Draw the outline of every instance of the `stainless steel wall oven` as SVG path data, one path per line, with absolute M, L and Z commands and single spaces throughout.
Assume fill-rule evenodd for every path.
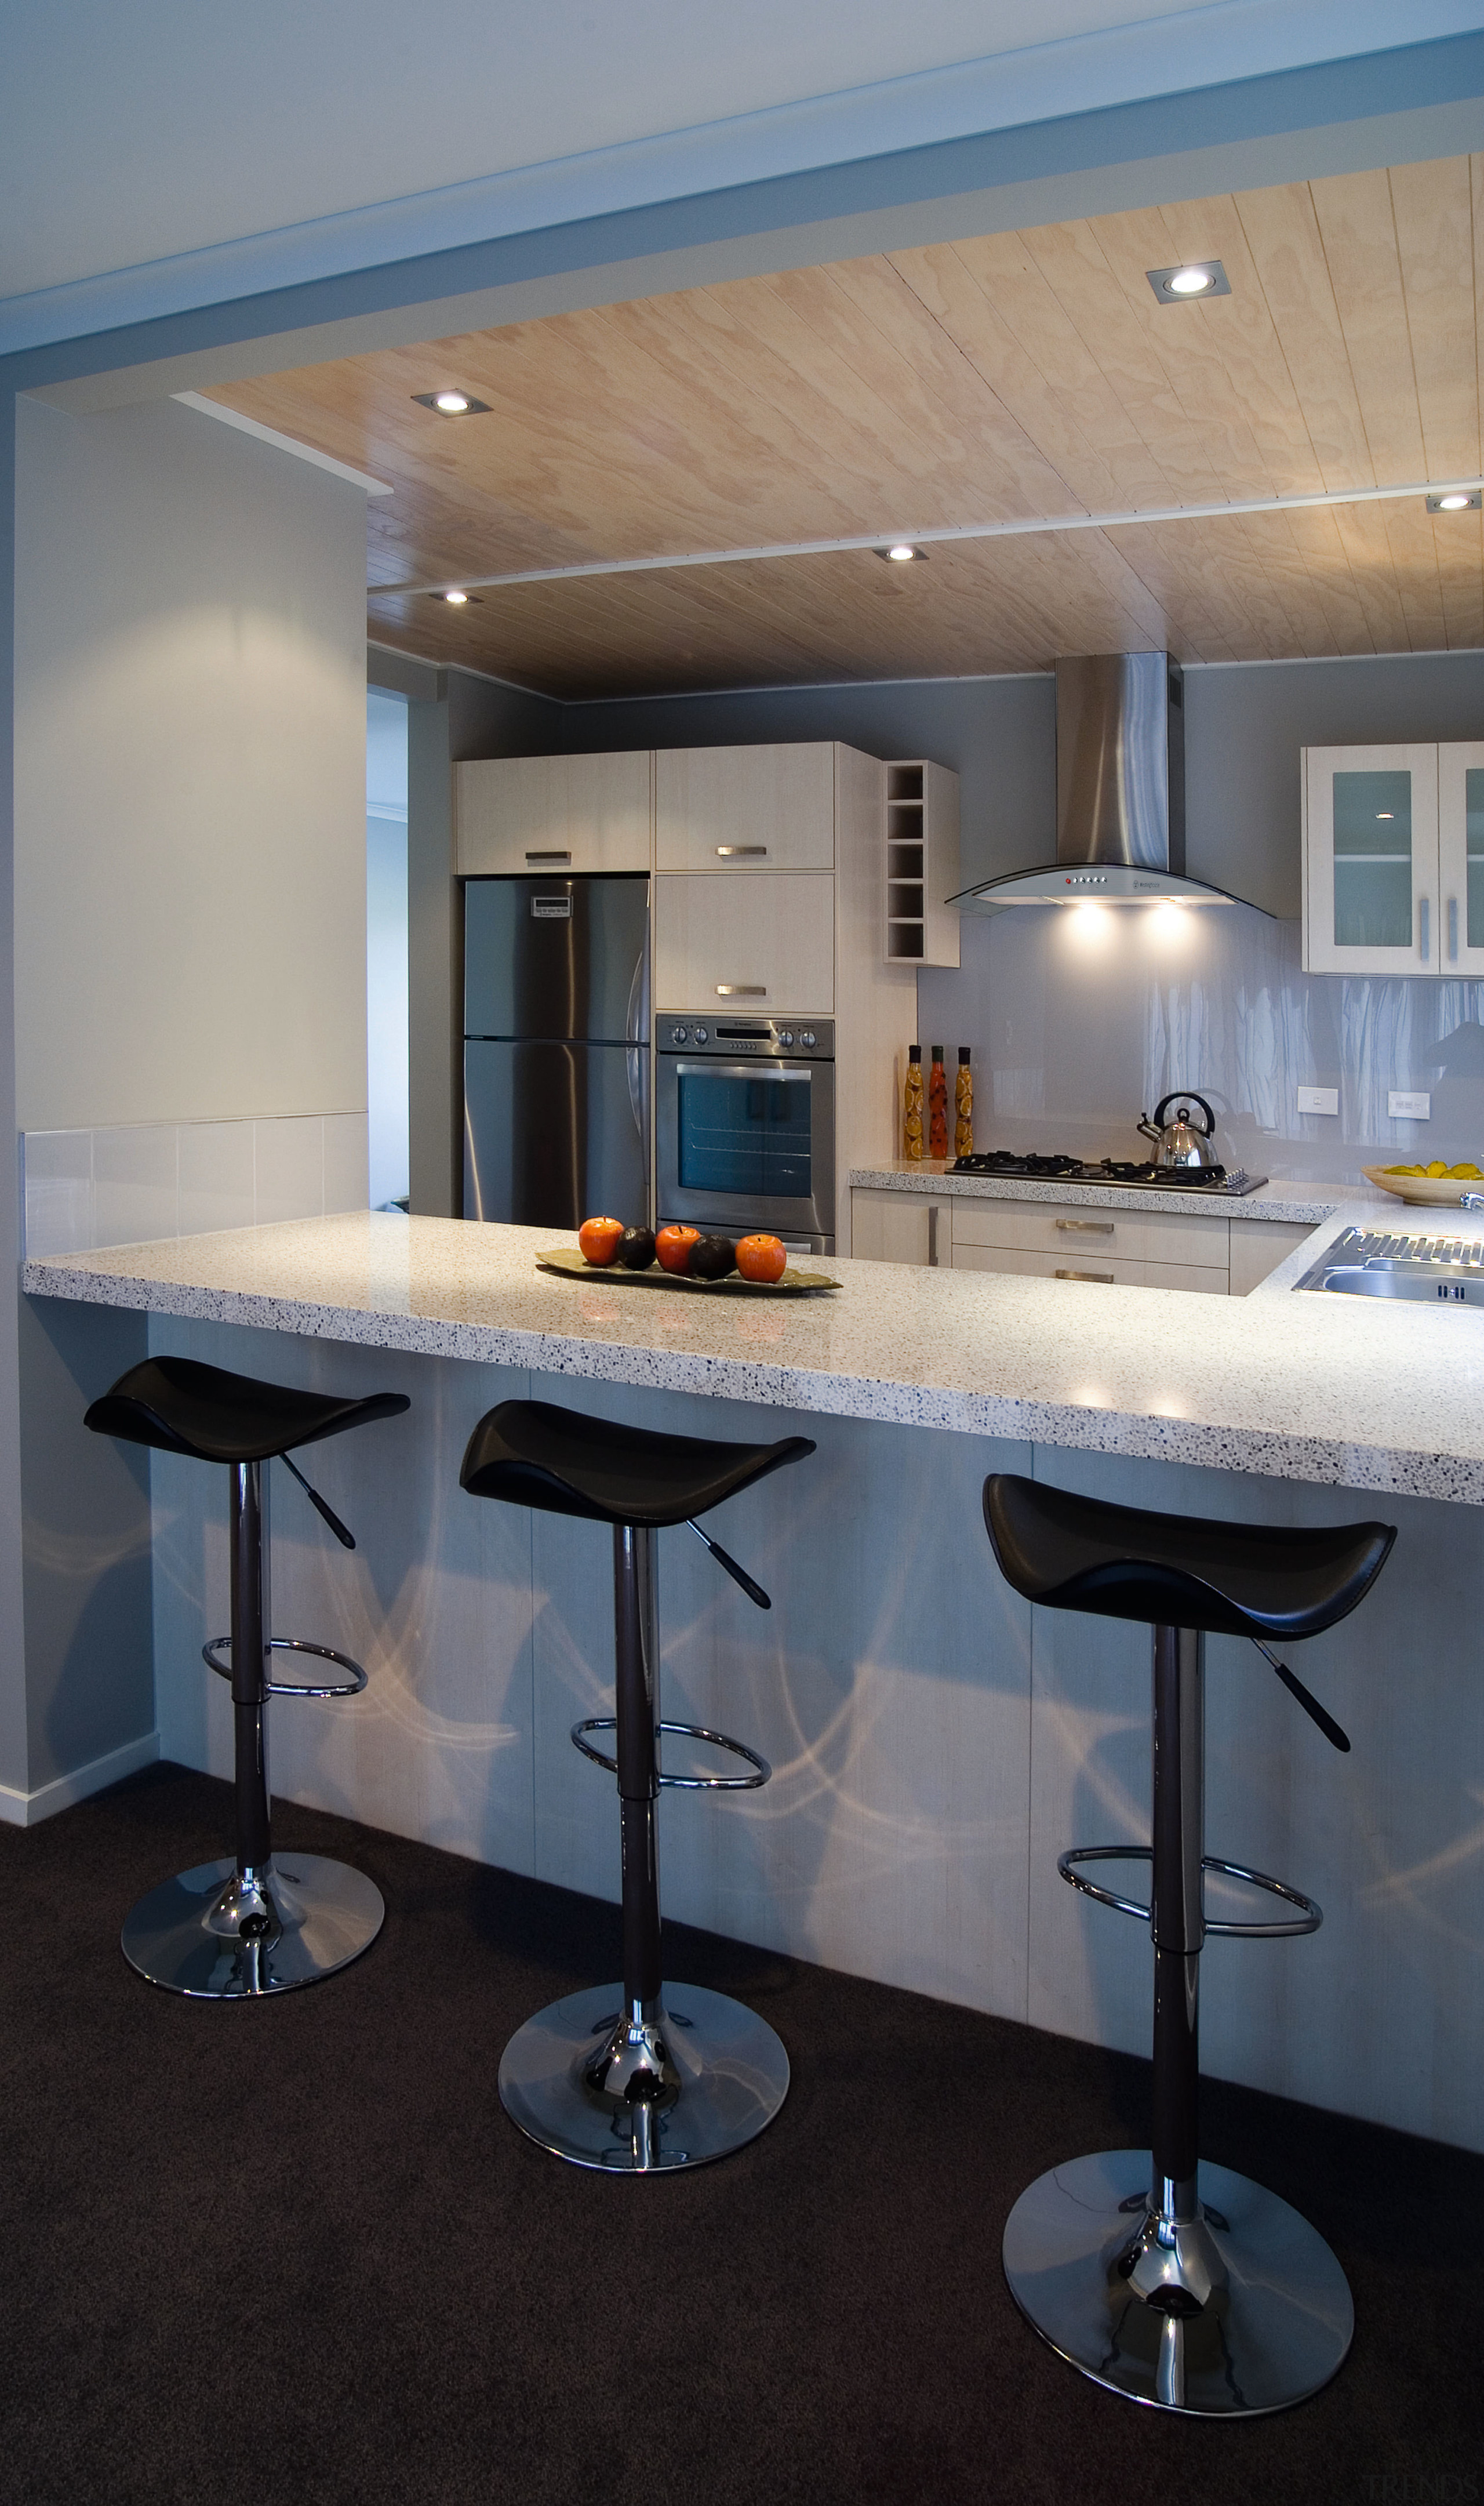
M 833 1022 L 665 1016 L 655 1020 L 655 1198 L 658 1222 L 685 1221 L 733 1236 L 756 1230 L 776 1234 L 795 1249 L 828 1253 L 834 1250 L 835 1161 Z

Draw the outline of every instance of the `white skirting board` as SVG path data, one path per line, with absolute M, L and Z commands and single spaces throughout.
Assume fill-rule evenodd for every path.
M 29 1827 L 120 1780 L 159 1758 L 159 1736 L 158 1731 L 143 1736 L 30 1792 L 0 1785 L 0 1823 Z

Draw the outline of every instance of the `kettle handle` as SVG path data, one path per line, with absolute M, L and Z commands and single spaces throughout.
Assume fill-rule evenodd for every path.
M 1152 1119 L 1154 1126 L 1163 1128 L 1167 1111 L 1172 1105 L 1182 1102 L 1198 1105 L 1206 1118 L 1206 1129 L 1204 1137 L 1214 1138 L 1215 1119 L 1212 1109 L 1203 1097 L 1188 1090 L 1181 1090 L 1168 1095 L 1157 1105 Z M 1144 1127 L 1142 1123 L 1137 1128 L 1143 1130 Z

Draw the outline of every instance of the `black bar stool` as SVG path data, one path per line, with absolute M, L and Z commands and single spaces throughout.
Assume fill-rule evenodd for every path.
M 1349 2285 L 1330 2248 L 1291 2206 L 1243 2176 L 1197 2159 L 1199 1955 L 1206 1935 L 1280 1937 L 1316 1931 L 1321 1909 L 1287 1882 L 1203 1853 L 1203 1637 L 1208 1631 L 1249 1636 L 1333 1745 L 1348 1750 L 1347 1736 L 1263 1640 L 1310 1637 L 1343 1620 L 1366 1594 L 1395 1544 L 1395 1529 L 1373 1522 L 1310 1530 L 1221 1522 L 1124 1508 L 1008 1475 L 984 1483 L 984 1517 L 999 1566 L 1016 1591 L 1040 1605 L 1153 1624 L 1153 1798 L 1150 1846 L 1078 1847 L 1059 1857 L 1061 1876 L 1100 1903 L 1148 1921 L 1155 1953 L 1152 2151 L 1104 2153 L 1052 2168 L 1019 2197 L 1004 2231 L 1004 2268 L 1016 2304 L 1054 2348 L 1093 2380 L 1139 2401 L 1188 2414 L 1230 2416 L 1274 2412 L 1307 2397 L 1332 2378 L 1350 2347 L 1354 2318 Z M 1215 1921 L 1203 1914 L 1204 1872 L 1251 1884 L 1288 1911 L 1267 1920 Z M 1087 1864 L 1149 1862 L 1150 1904 L 1138 1903 L 1084 1877 Z
M 338 1697 L 360 1692 L 368 1682 L 361 1666 L 328 1646 L 270 1634 L 267 1459 L 280 1456 L 342 1544 L 352 1550 L 354 1538 L 288 1458 L 288 1451 L 409 1408 L 403 1394 L 345 1401 L 264 1382 L 189 1359 L 164 1355 L 132 1368 L 86 1412 L 85 1425 L 100 1434 L 229 1466 L 230 1481 L 230 1632 L 202 1647 L 207 1665 L 231 1684 L 235 1732 L 235 1857 L 188 1871 L 157 1887 L 129 1912 L 121 1938 L 125 1956 L 150 1981 L 194 1997 L 234 1998 L 270 1993 L 316 1982 L 357 1956 L 377 1934 L 385 1914 L 380 1892 L 365 1875 L 327 1857 L 298 1853 L 276 1865 L 270 1847 L 265 1706 L 270 1696 Z M 273 1652 L 307 1657 L 339 1667 L 344 1679 L 275 1680 L 267 1676 Z
M 620 1809 L 623 1982 L 568 1995 L 524 2023 L 504 2050 L 498 2084 L 507 2113 L 529 2137 L 575 2164 L 613 2171 L 647 2172 L 693 2166 L 727 2154 L 753 2138 L 777 2114 L 789 2085 L 788 2056 L 774 2030 L 745 2005 L 700 1987 L 668 1987 L 661 1982 L 656 1836 L 656 1798 L 662 1786 L 722 1791 L 758 1788 L 771 1772 L 758 1752 L 704 1727 L 658 1720 L 656 1530 L 689 1522 L 713 1556 L 760 1607 L 770 1608 L 769 1596 L 692 1520 L 768 1474 L 814 1451 L 813 1442 L 795 1436 L 772 1445 L 726 1444 L 637 1429 L 538 1402 L 511 1401 L 489 1412 L 473 1430 L 460 1480 L 469 1493 L 613 1525 L 616 1625 L 616 1714 L 578 1722 L 571 1736 L 581 1752 L 617 1776 Z M 674 1776 L 658 1770 L 657 1736 L 679 1735 L 731 1751 L 751 1770 L 744 1775 Z M 591 1746 L 588 1735 L 614 1732 L 613 1757 Z

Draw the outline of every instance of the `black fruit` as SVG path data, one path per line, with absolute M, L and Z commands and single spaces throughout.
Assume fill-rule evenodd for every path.
M 622 1232 L 617 1251 L 617 1260 L 630 1271 L 641 1271 L 652 1266 L 655 1257 L 655 1239 L 653 1231 L 643 1227 L 628 1227 Z
M 727 1276 L 736 1267 L 735 1246 L 731 1240 L 717 1235 L 706 1235 L 698 1237 L 689 1252 L 688 1267 L 690 1275 L 707 1280 L 719 1280 Z

